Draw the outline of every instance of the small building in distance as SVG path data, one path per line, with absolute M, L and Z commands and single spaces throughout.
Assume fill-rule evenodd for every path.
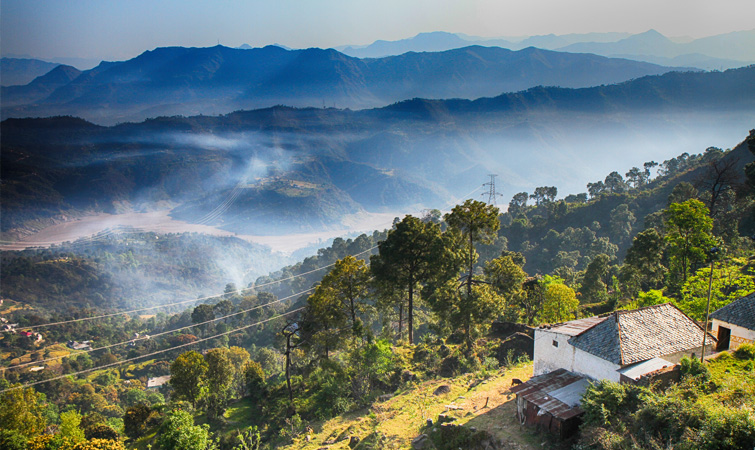
M 148 379 L 146 388 L 147 390 L 152 389 L 156 389 L 166 384 L 170 381 L 171 377 L 170 375 L 164 375 L 166 376 L 154 377 Z
M 716 336 L 718 340 L 716 350 L 734 350 L 741 345 L 745 343 L 755 343 L 755 291 L 719 309 L 711 314 L 711 333 Z
M 700 354 L 704 332 L 700 326 L 671 303 L 667 303 L 631 310 L 620 310 L 601 317 L 592 317 L 539 328 L 535 332 L 534 375 L 540 375 L 559 369 L 564 369 L 597 380 L 626 381 L 630 378 L 636 380 L 649 373 L 677 364 L 683 356 L 695 356 Z M 712 352 L 716 340 L 710 335 L 707 340 L 706 353 Z
M 74 341 L 68 341 L 67 346 L 69 348 L 75 350 L 88 351 L 92 349 L 91 346 L 91 341 L 84 341 L 80 342 Z

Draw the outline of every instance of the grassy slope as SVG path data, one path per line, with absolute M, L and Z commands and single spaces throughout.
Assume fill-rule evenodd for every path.
M 358 436 L 362 442 L 355 449 L 410 449 L 412 440 L 424 432 L 432 432 L 426 425 L 428 418 L 437 421 L 438 415 L 445 412 L 457 419 L 457 423 L 476 428 L 481 431 L 487 431 L 497 439 L 505 443 L 506 447 L 524 450 L 547 448 L 555 448 L 556 443 L 530 429 L 521 427 L 515 417 L 515 405 L 514 396 L 507 393 L 513 378 L 528 379 L 532 376 L 532 363 L 507 370 L 503 369 L 493 373 L 487 379 L 468 374 L 453 378 L 440 378 L 422 382 L 411 388 L 398 393 L 388 400 L 374 403 L 371 408 L 343 415 L 324 422 L 311 423 L 312 432 L 297 437 L 292 444 L 282 448 L 290 450 L 315 450 L 327 446 L 328 450 L 349 449 L 349 436 Z M 449 393 L 437 396 L 432 393 L 441 385 L 447 385 L 452 389 Z M 336 440 L 331 444 L 325 442 Z

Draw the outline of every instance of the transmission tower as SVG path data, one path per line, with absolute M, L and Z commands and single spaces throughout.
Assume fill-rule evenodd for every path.
M 496 192 L 495 185 L 495 178 L 498 174 L 489 174 L 490 180 L 488 183 L 483 183 L 483 187 L 488 186 L 488 192 L 481 194 L 483 196 L 488 195 L 488 199 L 487 203 L 495 206 L 497 197 L 502 197 L 502 194 Z

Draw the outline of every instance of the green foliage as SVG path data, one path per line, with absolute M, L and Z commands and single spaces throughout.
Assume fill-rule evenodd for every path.
M 544 301 L 541 316 L 542 321 L 550 323 L 562 322 L 574 319 L 579 306 L 579 301 L 576 297 L 574 290 L 564 284 L 562 280 L 556 277 L 546 276 L 539 282 L 545 284 Z
M 582 303 L 600 303 L 608 300 L 607 285 L 605 280 L 609 272 L 609 265 L 610 259 L 606 254 L 596 255 L 594 260 L 588 265 L 583 278 L 580 291 Z
M 665 226 L 667 231 L 665 237 L 671 259 L 671 270 L 672 280 L 678 285 L 685 283 L 693 265 L 702 262 L 706 261 L 709 250 L 717 244 L 712 235 L 713 221 L 709 216 L 708 208 L 701 202 L 695 199 L 691 199 L 681 203 L 672 203 L 665 211 Z
M 585 420 L 581 431 L 580 448 L 630 450 L 671 448 L 686 450 L 709 449 L 748 449 L 755 446 L 755 417 L 750 406 L 755 400 L 755 380 L 752 373 L 745 371 L 743 363 L 722 352 L 722 356 L 708 362 L 706 367 L 697 360 L 682 359 L 683 380 L 678 384 L 672 386 L 663 391 L 625 384 L 601 382 L 589 387 L 583 398 L 582 407 L 585 411 Z
M 627 420 L 628 414 L 637 409 L 644 401 L 646 397 L 652 395 L 650 391 L 645 388 L 628 384 L 621 384 L 604 380 L 590 385 L 583 396 L 581 406 L 585 412 L 584 423 L 586 427 L 595 426 L 604 427 Z
M 60 435 L 65 438 L 69 438 L 72 442 L 80 442 L 86 439 L 84 432 L 80 427 L 82 416 L 75 410 L 60 412 Z
M 737 358 L 741 360 L 755 360 L 755 344 L 741 344 L 738 348 L 734 350 L 733 355 Z
M 307 309 L 301 324 L 302 333 L 304 337 L 311 345 L 324 351 L 326 358 L 330 351 L 338 348 L 344 344 L 344 339 L 349 336 L 354 337 L 361 335 L 364 319 L 368 318 L 370 308 L 367 302 L 370 276 L 368 268 L 363 260 L 359 260 L 352 256 L 348 256 L 336 262 L 335 266 L 323 279 L 315 291 L 307 300 Z
M 715 311 L 737 299 L 755 291 L 755 272 L 745 259 L 733 258 L 730 263 L 720 263 L 714 264 L 712 278 L 710 311 Z M 711 267 L 703 267 L 698 270 L 682 285 L 681 294 L 678 305 L 686 314 L 697 320 L 705 320 L 708 292 L 711 281 Z
M 403 293 L 407 293 L 408 325 L 408 338 L 410 343 L 414 343 L 413 329 L 414 324 L 415 295 L 419 287 L 427 283 L 431 277 L 437 276 L 442 264 L 448 257 L 449 249 L 444 246 L 444 241 L 441 236 L 440 226 L 432 222 L 424 222 L 417 218 L 408 215 L 389 232 L 386 239 L 379 243 L 379 254 L 371 257 L 370 269 L 383 293 L 393 294 L 393 303 L 404 302 Z
M 230 389 L 233 381 L 234 373 L 234 368 L 228 356 L 228 349 L 216 348 L 207 352 L 204 357 L 207 367 L 205 375 L 206 384 L 208 388 L 207 411 L 208 417 L 214 420 L 220 418 L 225 411 L 230 395 Z
M 186 400 L 192 403 L 192 406 L 196 407 L 196 403 L 205 388 L 204 383 L 204 377 L 207 372 L 208 368 L 207 364 L 202 355 L 194 351 L 191 351 L 180 354 L 171 365 L 171 378 L 170 383 L 174 390 L 174 394 L 177 398 Z
M 46 425 L 46 423 L 43 413 L 43 397 L 32 388 L 17 388 L 8 390 L 0 394 L 0 429 L 9 430 L 13 430 L 28 438 L 40 434 Z
M 639 290 L 659 289 L 663 284 L 666 269 L 662 263 L 665 246 L 665 240 L 655 228 L 650 228 L 637 234 L 627 252 L 621 272 L 621 280 L 630 294 L 636 294 Z
M 711 374 L 707 367 L 697 358 L 691 358 L 684 356 L 680 362 L 680 372 L 683 377 L 693 377 L 699 382 L 706 382 L 710 380 Z
M 123 418 L 124 424 L 124 431 L 126 435 L 132 439 L 136 439 L 142 436 L 146 432 L 148 420 L 152 414 L 152 409 L 145 405 L 141 404 L 127 408 Z
M 266 376 L 260 364 L 254 361 L 248 361 L 244 367 L 244 373 L 246 386 L 250 396 L 256 401 L 260 401 L 266 397 Z
M 94 438 L 87 441 L 80 442 L 73 447 L 73 450 L 126 450 L 126 449 L 123 443 L 115 440 L 109 439 L 104 439 Z
M 201 426 L 194 425 L 193 417 L 188 412 L 180 410 L 174 410 L 167 414 L 158 434 L 157 442 L 162 450 L 214 450 L 216 447 L 209 432 L 209 426 L 205 424 Z
M 0 448 L 7 450 L 26 450 L 27 446 L 27 438 L 15 430 L 0 428 Z
M 87 440 L 97 439 L 101 439 L 118 440 L 119 437 L 117 432 L 113 428 L 108 425 L 104 424 L 100 424 L 91 426 L 85 429 L 85 436 Z
M 261 443 L 261 437 L 259 431 L 256 426 L 251 426 L 241 431 L 237 431 L 236 438 L 238 444 L 232 450 L 259 450 Z

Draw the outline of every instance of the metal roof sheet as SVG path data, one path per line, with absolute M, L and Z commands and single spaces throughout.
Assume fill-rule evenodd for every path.
M 674 364 L 661 358 L 653 358 L 648 360 L 627 366 L 617 371 L 618 372 L 634 380 L 639 380 L 644 375 L 668 367 L 673 366 Z
M 575 407 L 580 405 L 582 396 L 591 382 L 585 378 L 583 378 L 566 386 L 547 392 L 551 396 L 571 407 Z
M 584 413 L 581 408 L 566 403 L 553 395 L 554 391 L 568 400 L 572 399 L 576 391 L 587 381 L 584 376 L 577 375 L 564 369 L 558 369 L 552 372 L 534 377 L 522 384 L 511 388 L 511 392 L 523 397 L 527 401 L 536 405 L 544 411 L 561 420 L 565 420 Z M 564 389 L 574 384 L 578 385 L 568 389 Z M 586 390 L 587 384 L 584 384 Z
M 584 318 L 571 321 L 550 326 L 540 327 L 552 332 L 573 336 L 576 336 L 591 328 L 607 319 L 607 317 L 599 317 L 595 316 L 595 317 Z

